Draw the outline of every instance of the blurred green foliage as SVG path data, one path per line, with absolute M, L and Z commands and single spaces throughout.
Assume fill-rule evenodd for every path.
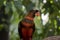
M 38 9 L 40 12 L 41 15 L 43 13 L 46 14 L 47 12 L 49 12 L 49 20 L 48 23 L 45 25 L 42 24 L 42 20 L 40 15 L 40 20 L 36 20 L 37 18 L 35 18 L 35 21 L 34 21 L 36 25 L 36 30 L 33 36 L 33 40 L 42 40 L 44 38 L 49 36 L 60 35 L 60 0 L 46 0 L 46 1 L 45 0 L 0 0 L 0 18 L 1 20 L 0 20 L 0 32 L 4 28 L 7 30 L 7 29 L 10 29 L 9 34 L 10 36 L 9 37 L 10 37 L 10 40 L 19 40 L 19 35 L 18 35 L 18 31 L 17 30 L 18 30 L 18 24 L 20 20 L 23 19 L 24 16 L 27 14 L 28 11 L 34 8 L 34 9 Z M 5 9 L 4 8 L 5 12 L 2 14 L 2 12 L 1 12 L 1 8 L 3 4 L 5 6 Z M 3 15 L 1 16 L 1 15 Z M 1 23 L 1 22 L 3 22 Z M 9 26 L 10 26 L 10 27 Z M 8 28 L 9 27 L 9 28 Z

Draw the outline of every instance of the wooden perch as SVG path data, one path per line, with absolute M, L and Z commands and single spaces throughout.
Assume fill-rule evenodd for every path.
M 60 40 L 60 36 L 50 36 L 52 37 L 48 37 L 42 40 Z

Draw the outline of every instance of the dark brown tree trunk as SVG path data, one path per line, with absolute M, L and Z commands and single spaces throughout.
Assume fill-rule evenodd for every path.
M 9 18 L 7 14 L 5 14 L 5 6 L 3 4 L 0 8 L 0 40 L 8 40 L 9 38 L 9 25 L 10 21 L 9 23 Z
M 9 38 L 9 31 L 7 31 L 4 29 L 3 28 L 0 32 L 0 40 L 8 40 Z
M 7 32 L 5 26 L 6 22 L 4 17 L 6 16 L 4 14 L 5 10 L 5 6 L 3 4 L 0 9 L 0 40 L 8 40 L 8 30 Z M 5 21 L 2 20 L 3 18 L 4 20 Z M 2 25 L 2 26 L 1 27 L 1 25 Z

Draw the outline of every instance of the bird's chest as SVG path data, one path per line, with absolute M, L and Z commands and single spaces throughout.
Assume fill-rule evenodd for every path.
M 23 27 L 28 27 L 26 28 L 33 27 L 33 23 L 34 24 L 32 20 L 30 20 L 26 19 L 22 21 Z

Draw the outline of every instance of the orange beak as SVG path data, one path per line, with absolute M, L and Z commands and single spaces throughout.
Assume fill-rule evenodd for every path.
M 40 16 L 40 13 L 38 12 L 34 15 L 36 16 Z

